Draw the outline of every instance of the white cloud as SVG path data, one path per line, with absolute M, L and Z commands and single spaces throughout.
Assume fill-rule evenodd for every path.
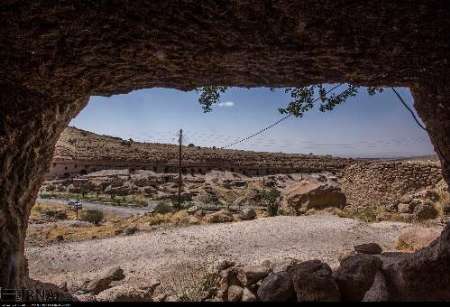
M 225 102 L 221 102 L 217 105 L 220 107 L 232 107 L 236 104 L 232 101 L 227 101 Z

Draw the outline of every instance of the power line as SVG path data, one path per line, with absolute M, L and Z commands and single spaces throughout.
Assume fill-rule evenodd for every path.
M 246 141 L 261 134 L 266 131 L 274 127 L 292 116 L 292 114 L 288 114 L 275 122 L 264 128 L 250 135 L 239 140 L 222 147 L 221 148 L 221 149 L 225 149 L 241 143 Z M 338 88 L 344 84 L 338 84 L 326 92 L 326 94 L 330 93 Z M 320 97 L 317 97 L 312 101 L 313 103 L 320 99 Z
M 424 130 L 429 136 L 430 134 L 427 128 L 420 123 L 414 113 L 411 109 L 405 102 L 401 96 L 395 89 L 396 88 L 391 87 L 391 88 L 394 92 L 400 101 L 403 105 L 411 114 L 418 126 Z M 434 142 L 435 147 L 439 156 L 444 160 L 447 165 L 449 162 L 443 154 L 437 142 Z
M 391 87 L 391 88 L 398 98 L 403 105 L 410 113 L 417 124 L 417 125 L 425 131 L 428 132 L 428 130 L 421 124 L 412 110 L 406 103 L 404 100 L 394 87 Z

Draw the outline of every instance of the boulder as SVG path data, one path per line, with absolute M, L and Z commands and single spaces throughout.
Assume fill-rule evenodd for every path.
M 382 263 L 380 259 L 375 256 L 363 254 L 356 254 L 356 255 L 346 258 L 340 263 L 340 267 L 335 271 L 334 277 L 337 283 L 343 300 L 346 301 L 361 301 L 366 293 L 372 285 L 376 272 L 381 269 Z
M 295 300 L 295 293 L 293 284 L 290 275 L 286 272 L 282 271 L 277 273 L 271 273 L 262 281 L 260 286 L 257 291 L 257 296 L 261 301 L 266 302 L 275 301 L 282 302 L 291 301 Z
M 372 285 L 369 289 L 365 294 L 362 300 L 364 302 L 381 302 L 388 301 L 389 299 L 389 293 L 387 287 L 385 278 L 382 272 L 378 271 L 375 275 L 374 280 Z
M 233 217 L 231 213 L 229 211 L 225 210 L 221 210 L 210 214 L 205 215 L 204 220 L 208 223 L 218 223 L 231 222 L 233 221 Z
M 135 234 L 138 230 L 139 229 L 135 226 L 130 226 L 126 228 L 125 228 L 123 232 L 126 235 L 130 235 Z
M 247 288 L 244 288 L 242 294 L 241 302 L 253 302 L 257 301 L 257 299 L 255 295 Z
M 382 248 L 376 243 L 369 243 L 365 244 L 362 244 L 354 246 L 355 251 L 359 253 L 366 254 L 381 254 L 382 252 Z
M 123 271 L 120 267 L 114 267 L 92 280 L 87 284 L 86 291 L 91 293 L 93 294 L 97 294 L 109 288 L 112 281 L 116 281 L 121 280 L 125 278 Z
M 414 209 L 414 207 L 412 203 L 402 203 L 398 204 L 398 212 L 401 213 L 412 213 Z
M 110 191 L 110 193 L 116 195 L 121 196 L 125 196 L 131 194 L 132 194 L 132 188 L 128 185 L 121 185 L 123 186 L 116 187 L 112 187 Z
M 397 212 L 398 210 L 398 204 L 394 203 L 389 203 L 385 205 L 385 207 L 386 211 L 391 212 Z
M 399 203 L 410 203 L 412 200 L 413 199 L 411 195 L 407 194 L 403 195 L 399 200 Z
M 235 265 L 236 263 L 227 259 L 221 259 L 214 263 L 211 269 L 211 271 L 215 272 L 219 272 L 223 270 L 227 269 Z
M 297 264 L 290 268 L 289 273 L 291 277 L 298 302 L 317 301 L 340 301 L 340 295 L 338 287 L 332 276 L 332 270 L 327 264 L 322 262 L 319 260 L 310 260 L 312 261 L 307 261 Z
M 153 291 L 138 289 L 129 286 L 123 285 L 117 286 L 103 291 L 96 296 L 97 301 L 116 302 L 152 302 L 151 293 L 152 295 Z
M 338 186 L 322 183 L 318 181 L 303 180 L 288 190 L 284 196 L 283 208 L 296 214 L 301 214 L 311 209 L 322 209 L 328 207 L 334 207 L 342 209 L 346 204 L 346 199 L 345 195 Z
M 430 219 L 433 219 L 437 217 L 438 213 L 437 210 L 433 207 L 434 206 L 421 204 L 416 206 L 413 213 L 414 215 L 414 220 L 419 221 Z
M 256 211 L 252 208 L 246 208 L 242 209 L 239 215 L 239 218 L 242 220 L 251 220 L 255 218 L 256 216 Z
M 239 286 L 235 285 L 231 285 L 228 289 L 227 300 L 230 302 L 236 302 L 240 301 L 243 294 L 243 288 Z
M 265 277 L 269 274 L 271 270 L 268 266 L 260 265 L 254 265 L 250 266 L 246 266 L 238 268 L 237 278 L 243 286 L 249 286 L 257 282 Z

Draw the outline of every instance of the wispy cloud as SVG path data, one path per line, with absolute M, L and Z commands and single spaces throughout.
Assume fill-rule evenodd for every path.
M 227 101 L 225 102 L 221 102 L 217 105 L 220 107 L 232 107 L 236 104 L 232 101 Z

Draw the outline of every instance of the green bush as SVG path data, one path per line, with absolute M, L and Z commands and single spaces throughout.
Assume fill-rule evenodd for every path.
M 267 208 L 267 213 L 268 211 L 269 216 L 274 216 L 278 215 L 278 211 L 279 207 L 278 200 L 280 193 L 277 189 L 273 188 L 269 189 L 265 189 L 259 192 L 259 196 L 263 203 L 266 204 Z
M 89 209 L 87 210 L 83 210 L 81 216 L 81 220 L 83 221 L 87 221 L 96 225 L 100 223 L 103 220 L 104 216 L 103 212 L 99 210 L 95 209 Z

